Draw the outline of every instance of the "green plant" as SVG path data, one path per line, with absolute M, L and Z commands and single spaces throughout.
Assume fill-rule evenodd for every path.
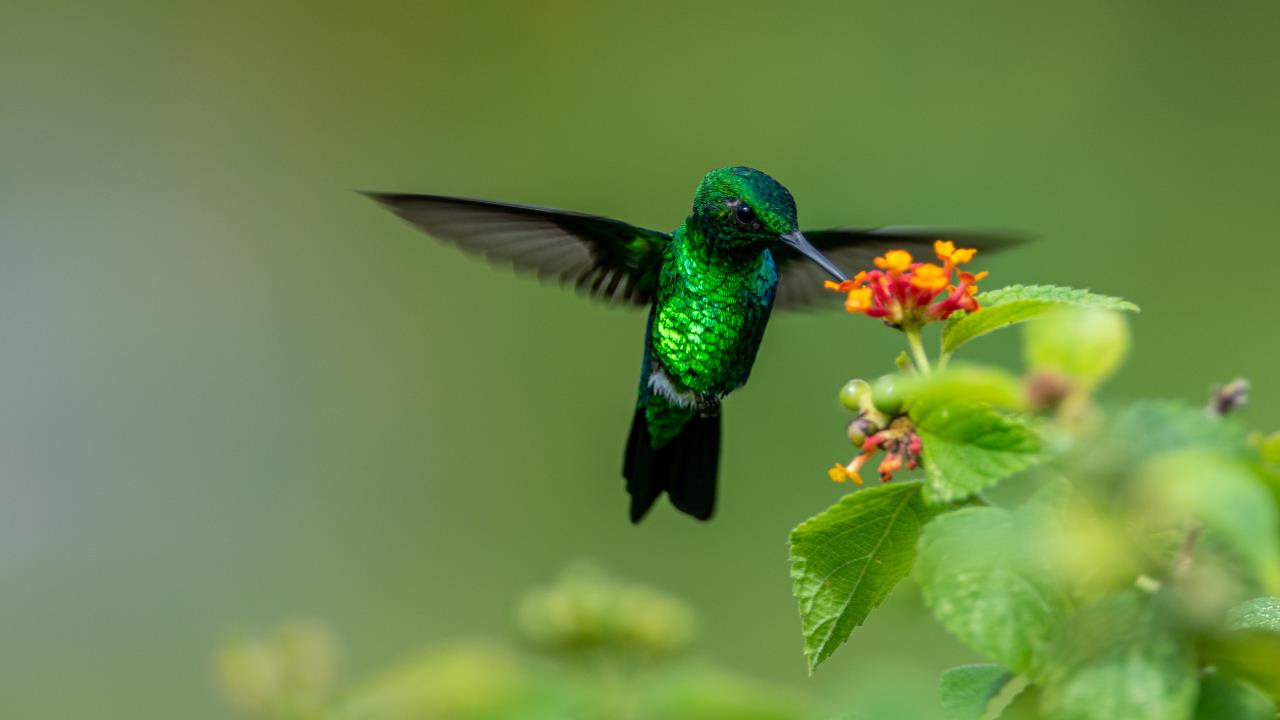
M 330 631 L 315 622 L 292 621 L 262 636 L 243 635 L 225 644 L 217 652 L 216 671 L 225 696 L 242 714 L 263 720 L 557 720 L 568 718 L 611 720 L 802 720 L 810 717 L 808 705 L 792 694 L 689 657 L 686 650 L 695 629 L 692 613 L 682 602 L 650 588 L 618 580 L 588 565 L 568 568 L 555 583 L 528 591 L 517 608 L 520 647 L 491 641 L 470 641 L 427 648 L 359 683 L 338 682 L 336 644 Z
M 910 355 L 899 360 L 899 371 L 869 383 L 846 384 L 840 400 L 857 413 L 848 430 L 857 450 L 853 461 L 831 467 L 831 480 L 862 485 L 862 468 L 879 456 L 880 485 L 858 489 L 795 528 L 790 539 L 793 583 L 811 672 L 832 655 L 900 581 L 912 576 L 937 623 L 992 664 L 953 668 L 941 679 L 943 710 L 953 720 L 990 717 L 1110 720 L 1173 720 L 1275 717 L 1280 690 L 1280 483 L 1276 437 L 1255 437 L 1226 414 L 1243 404 L 1247 386 L 1238 381 L 1219 390 L 1207 409 L 1165 401 L 1103 407 L 1093 394 L 1127 354 L 1129 338 L 1123 313 L 1138 311 L 1130 302 L 1080 290 L 1043 286 L 1013 286 L 977 294 L 979 276 L 958 271 L 975 254 L 940 241 L 935 248 L 942 265 L 917 262 L 903 250 L 877 258 L 877 270 L 831 288 L 846 295 L 845 309 L 879 319 L 904 333 Z M 951 363 L 956 351 L 989 333 L 1023 323 L 1028 372 L 1021 379 L 1001 369 Z M 923 329 L 934 322 L 941 326 L 938 355 L 926 352 Z M 906 482 L 898 475 L 918 467 L 921 477 Z

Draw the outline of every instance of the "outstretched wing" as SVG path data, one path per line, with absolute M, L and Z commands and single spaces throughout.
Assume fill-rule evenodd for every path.
M 671 237 L 665 233 L 636 227 L 623 222 L 592 215 L 538 207 L 434 195 L 364 193 L 430 236 L 497 263 L 510 264 L 514 269 L 535 272 L 540 279 L 555 279 L 562 285 L 570 284 L 594 299 L 647 306 L 655 292 L 663 251 Z
M 840 228 L 802 232 L 810 243 L 851 277 L 859 271 L 872 269 L 872 259 L 891 249 L 905 249 L 924 261 L 934 259 L 933 242 L 939 239 L 953 240 L 957 246 L 977 248 L 981 253 L 996 252 L 1023 243 L 1026 239 L 1010 233 L 919 227 L 896 226 L 876 229 Z M 831 298 L 824 297 L 823 282 L 829 278 L 823 270 L 790 248 L 785 246 L 772 250 L 780 277 L 774 307 L 785 309 L 804 308 Z

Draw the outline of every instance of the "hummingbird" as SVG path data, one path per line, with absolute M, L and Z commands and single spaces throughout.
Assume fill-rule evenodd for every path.
M 720 450 L 721 400 L 747 382 L 773 307 L 792 309 L 812 305 L 821 298 L 824 275 L 841 282 L 847 278 L 838 263 L 862 267 L 887 249 L 899 248 L 926 254 L 934 239 L 949 238 L 986 251 L 1007 245 L 1013 238 L 912 227 L 871 229 L 847 227 L 801 232 L 795 201 L 788 189 L 765 173 L 747 166 L 715 168 L 701 179 L 686 220 L 669 233 L 643 228 L 621 221 L 578 212 L 441 195 L 364 193 L 425 233 L 476 255 L 573 286 L 582 294 L 607 303 L 648 309 L 638 392 L 622 465 L 633 524 L 641 520 L 664 491 L 677 509 L 699 520 L 708 520 L 714 511 Z

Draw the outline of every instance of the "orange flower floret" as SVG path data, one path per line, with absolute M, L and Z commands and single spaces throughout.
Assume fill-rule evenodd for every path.
M 916 327 L 947 318 L 956 311 L 976 312 L 979 308 L 975 296 L 978 291 L 976 283 L 986 277 L 985 272 L 975 274 L 957 270 L 957 266 L 971 261 L 976 255 L 976 248 L 957 248 L 950 240 L 939 240 L 934 243 L 934 250 L 944 265 L 914 262 L 910 253 L 896 248 L 873 260 L 877 270 L 861 272 L 851 280 L 823 283 L 827 289 L 846 294 L 845 309 L 851 313 L 858 313 L 883 320 L 892 327 Z

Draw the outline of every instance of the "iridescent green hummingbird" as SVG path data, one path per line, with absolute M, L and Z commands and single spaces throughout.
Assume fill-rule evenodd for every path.
M 571 285 L 595 299 L 649 308 L 639 390 L 623 466 L 633 523 L 640 520 L 664 490 L 677 509 L 703 521 L 713 515 L 720 441 L 720 400 L 746 383 L 773 306 L 792 308 L 809 305 L 821 296 L 823 275 L 845 280 L 838 263 L 860 267 L 885 250 L 898 247 L 926 255 L 934 239 L 944 237 L 986 250 L 1007 242 L 995 236 L 909 228 L 858 229 L 846 228 L 800 232 L 792 193 L 765 173 L 748 167 L 730 167 L 710 171 L 698 186 L 690 215 L 672 233 L 664 233 L 597 216 L 568 211 L 438 195 L 367 193 L 374 199 L 431 236 L 496 261 Z

